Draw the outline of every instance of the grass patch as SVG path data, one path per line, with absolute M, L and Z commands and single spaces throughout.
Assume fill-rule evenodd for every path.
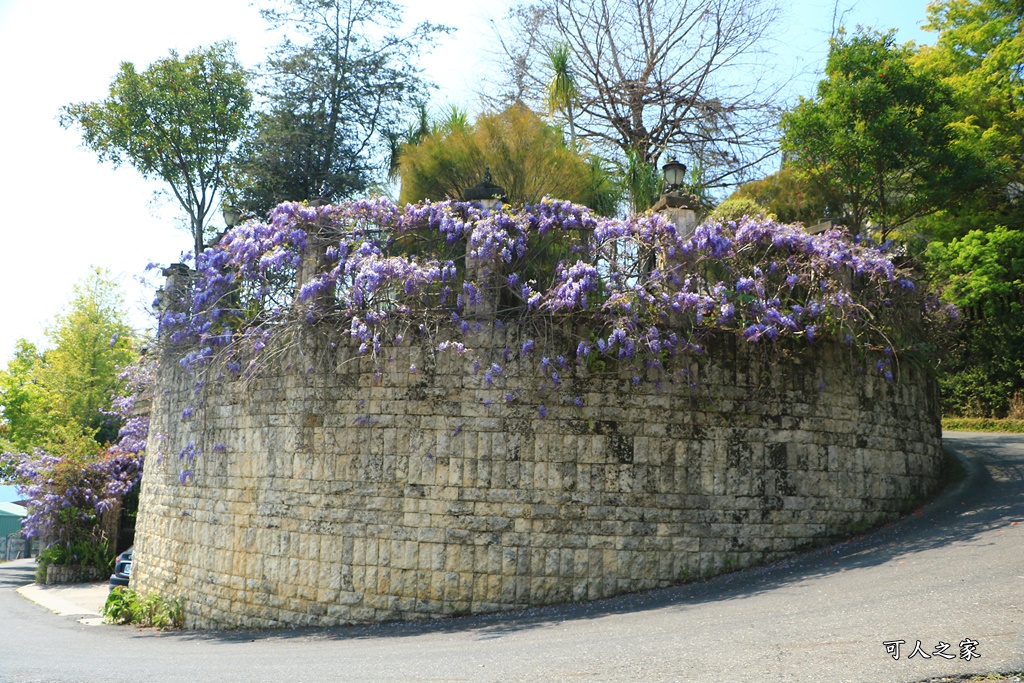
M 942 430 L 955 431 L 1016 433 L 1024 433 L 1024 420 L 1010 419 L 943 417 L 942 422 Z

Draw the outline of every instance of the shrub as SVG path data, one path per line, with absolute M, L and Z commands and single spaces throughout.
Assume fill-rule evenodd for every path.
M 131 624 L 162 629 L 179 629 L 183 627 L 183 598 L 168 600 L 154 593 L 142 595 L 133 590 L 119 586 L 112 589 L 103 608 L 102 612 L 105 622 L 115 624 Z
M 769 211 L 754 200 L 747 197 L 730 197 L 717 206 L 710 214 L 710 219 L 720 221 L 736 221 L 741 220 L 745 217 L 765 217 L 769 215 Z
M 112 572 L 114 560 L 109 542 L 104 533 L 71 542 L 59 542 L 51 545 L 41 551 L 37 561 L 36 578 L 37 583 L 46 583 L 47 568 L 51 565 L 63 566 L 78 565 L 97 568 L 102 573 Z

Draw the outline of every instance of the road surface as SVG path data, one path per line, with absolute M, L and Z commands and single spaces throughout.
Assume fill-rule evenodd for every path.
M 973 473 L 965 483 L 910 517 L 873 533 L 778 563 L 695 584 L 596 602 L 493 616 L 324 630 L 193 632 L 165 633 L 126 627 L 84 625 L 77 616 L 53 614 L 13 591 L 31 580 L 31 564 L 23 561 L 0 566 L 0 682 L 218 681 L 223 683 L 273 681 L 464 682 L 571 681 L 624 682 L 688 681 L 718 683 L 725 681 L 912 682 L 942 675 L 1024 670 L 1024 435 L 945 434 L 946 443 L 964 455 Z M 888 651 L 893 641 L 901 641 L 898 661 Z M 910 657 L 919 640 L 921 653 Z

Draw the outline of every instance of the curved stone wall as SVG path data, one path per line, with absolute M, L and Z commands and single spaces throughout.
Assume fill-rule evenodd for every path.
M 691 368 L 695 382 L 640 383 L 569 368 L 558 388 L 543 388 L 532 363 L 508 362 L 490 387 L 462 356 L 443 354 L 435 359 L 414 345 L 383 349 L 383 375 L 349 347 L 307 343 L 251 378 L 199 383 L 170 360 L 164 361 L 154 406 L 138 524 L 133 588 L 186 598 L 186 625 L 193 627 L 259 627 L 333 624 L 483 612 L 602 597 L 677 583 L 776 558 L 859 527 L 892 519 L 915 498 L 935 488 L 941 457 L 936 387 L 927 373 L 904 363 L 895 384 L 857 371 L 844 349 L 823 347 L 783 360 L 729 337 Z M 477 346 L 518 348 L 514 329 L 508 328 L 471 340 Z M 505 402 L 510 374 L 521 388 Z

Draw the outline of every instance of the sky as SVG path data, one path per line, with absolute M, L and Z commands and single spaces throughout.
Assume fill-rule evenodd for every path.
M 277 38 L 268 33 L 256 7 L 247 0 L 92 0 L 0 0 L 0 263 L 0 368 L 10 358 L 19 337 L 42 345 L 47 327 L 68 302 L 73 284 L 86 278 L 95 267 L 108 269 L 123 286 L 133 325 L 142 328 L 149 324 L 148 306 L 155 290 L 139 282 L 148 263 L 170 264 L 191 247 L 190 235 L 180 225 L 175 204 L 153 200 L 162 184 L 141 178 L 131 167 L 100 164 L 93 153 L 81 147 L 80 132 L 60 128 L 57 119 L 61 105 L 104 98 L 121 61 L 132 61 L 141 69 L 174 49 L 181 53 L 225 39 L 235 40 L 239 61 L 254 68 Z M 431 103 L 438 110 L 453 102 L 475 113 L 478 82 L 490 67 L 482 61 L 492 38 L 487 19 L 501 19 L 510 0 L 422 0 L 407 4 L 406 20 L 417 22 L 425 18 L 457 28 L 420 64 L 439 87 Z M 793 94 L 810 96 L 823 66 L 833 19 L 831 0 L 780 0 L 785 14 L 778 25 L 779 71 L 802 75 L 794 81 Z M 898 29 L 897 40 L 931 44 L 933 35 L 918 30 L 925 18 L 926 0 L 838 0 L 846 24 Z

